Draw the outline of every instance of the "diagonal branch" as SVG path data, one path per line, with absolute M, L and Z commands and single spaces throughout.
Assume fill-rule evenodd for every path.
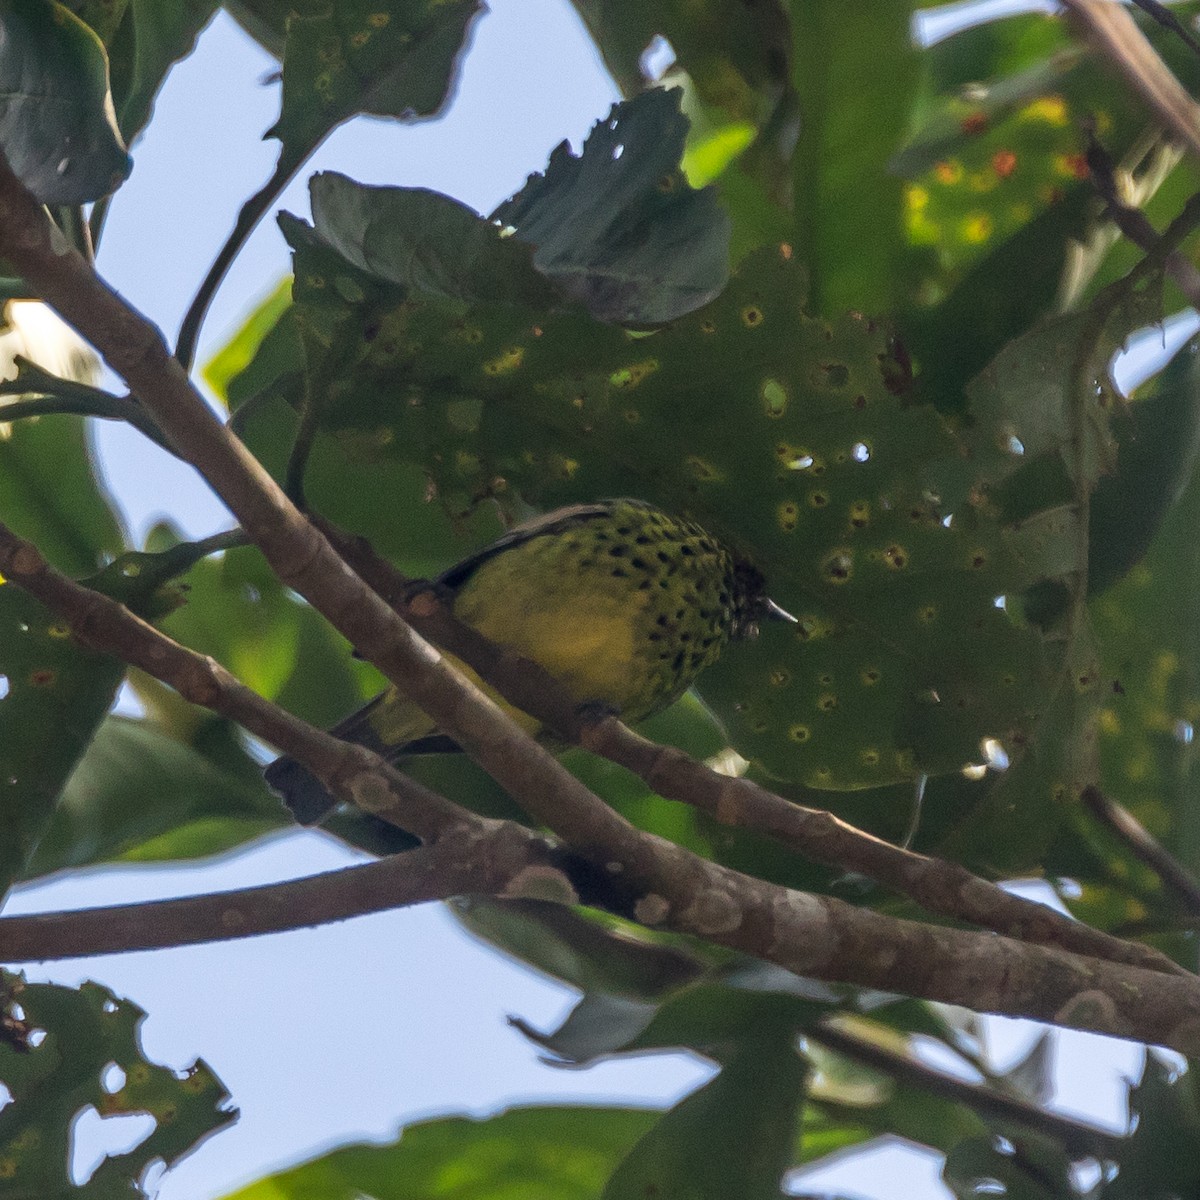
M 993 935 L 925 925 L 855 907 L 841 900 L 797 892 L 717 866 L 650 834 L 636 834 L 655 873 L 644 883 L 626 875 L 620 859 L 606 863 L 634 917 L 644 925 L 699 936 L 806 975 L 1155 1042 L 1192 1054 L 1200 1053 L 1200 981 L 1101 961 Z M 381 782 L 402 824 L 449 844 L 470 863 L 494 853 L 493 840 L 505 836 L 517 853 L 494 875 L 434 877 L 439 857 L 396 856 L 397 871 L 426 869 L 428 890 L 388 892 L 396 904 L 484 886 L 503 894 L 528 894 L 551 886 L 561 900 L 577 899 L 572 880 L 543 838 L 526 830 L 475 818 L 376 764 L 368 751 L 345 745 L 274 708 L 210 661 L 176 644 L 116 604 L 54 572 L 30 544 L 0 527 L 0 568 L 12 584 L 25 588 L 70 622 L 74 635 L 105 653 L 119 650 L 166 682 L 174 681 L 215 710 L 253 723 L 249 727 L 360 797 L 378 798 Z M 304 910 L 279 904 L 278 892 L 259 892 L 248 917 L 239 900 L 197 898 L 69 914 L 0 918 L 0 958 L 45 958 L 91 951 L 220 939 L 338 919 L 357 911 L 341 887 L 362 877 L 333 874 L 326 883 L 295 881 L 307 901 Z M 343 754 L 368 766 L 351 774 L 349 786 L 337 766 Z M 387 902 L 374 891 L 354 902 L 374 910 Z M 391 879 L 382 865 L 378 877 Z

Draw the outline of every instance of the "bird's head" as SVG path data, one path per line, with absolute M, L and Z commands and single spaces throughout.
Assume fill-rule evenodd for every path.
M 733 618 L 730 636 L 734 640 L 748 640 L 758 636 L 760 625 L 763 621 L 783 621 L 797 624 L 797 618 L 779 605 L 767 595 L 765 578 L 755 565 L 742 558 L 736 558 L 734 563 Z

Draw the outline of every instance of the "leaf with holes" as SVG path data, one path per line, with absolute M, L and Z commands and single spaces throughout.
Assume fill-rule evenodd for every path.
M 170 1165 L 204 1138 L 236 1118 L 221 1083 L 202 1060 L 179 1072 L 146 1059 L 140 1041 L 144 1012 L 129 1001 L 116 998 L 107 988 L 89 982 L 76 989 L 50 984 L 26 984 L 17 974 L 0 973 L 0 1009 L 6 1036 L 0 1040 L 0 1080 L 12 1098 L 0 1113 L 0 1160 L 4 1165 L 5 1192 L 26 1196 L 94 1195 L 98 1197 L 143 1195 L 138 1184 L 148 1165 L 158 1158 Z M 141 1114 L 152 1118 L 153 1129 L 134 1149 L 106 1157 L 82 1189 L 70 1179 L 70 1139 L 77 1115 L 89 1111 L 103 1118 Z
M 994 604 L 995 598 L 1074 568 L 1074 525 L 1060 501 L 1019 528 L 1003 526 L 989 507 L 969 503 L 971 464 L 933 409 L 908 403 L 904 365 L 884 332 L 856 315 L 828 325 L 803 315 L 804 277 L 785 249 L 761 253 L 744 264 L 722 298 L 651 337 L 634 337 L 571 313 L 535 317 L 514 306 L 480 306 L 463 315 L 388 289 L 321 248 L 301 240 L 296 255 L 296 315 L 324 391 L 322 423 L 332 433 L 368 441 L 375 452 L 423 464 L 451 511 L 468 509 L 481 496 L 520 494 L 544 506 L 607 495 L 633 494 L 691 515 L 752 555 L 766 574 L 774 597 L 801 619 L 796 629 L 768 628 L 756 643 L 735 646 L 701 681 L 700 692 L 727 724 L 735 747 L 775 777 L 831 789 L 876 786 L 974 762 L 985 736 L 1018 745 L 1030 738 L 1061 650 Z M 952 512 L 927 481 L 942 475 L 968 497 Z
M 728 275 L 730 224 L 713 188 L 692 189 L 678 167 L 689 123 L 679 110 L 680 92 L 655 89 L 617 106 L 591 130 L 580 157 L 573 156 L 565 142 L 555 149 L 544 174 L 531 176 L 522 190 L 492 213 L 520 241 L 534 246 L 533 265 L 598 319 L 632 325 L 660 324 L 697 309 L 721 292 Z

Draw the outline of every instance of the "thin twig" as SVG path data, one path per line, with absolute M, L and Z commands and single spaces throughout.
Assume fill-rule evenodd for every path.
M 536 835 L 510 823 L 491 821 L 450 831 L 437 842 L 386 859 L 283 882 L 223 892 L 101 908 L 0 917 L 0 961 L 11 963 L 53 960 L 226 941 L 305 928 L 458 895 L 519 895 L 523 878 L 542 887 L 559 871 L 552 848 Z M 564 875 L 561 886 L 565 894 L 571 888 Z
M 1167 8 L 1156 0 L 1132 0 L 1133 3 L 1163 27 L 1174 33 L 1195 53 L 1200 55 L 1200 43 L 1181 21 Z
M 303 163 L 303 158 L 296 160 L 282 152 L 271 175 L 265 184 L 243 204 L 232 231 L 218 253 L 184 316 L 176 344 L 175 355 L 186 372 L 193 365 L 200 330 L 214 295 L 240 250 L 263 216 Z
M 74 415 L 127 422 L 161 448 L 172 454 L 176 453 L 163 437 L 161 433 L 136 402 L 121 397 L 107 396 L 109 404 L 103 405 L 74 396 L 60 395 L 44 395 L 25 398 L 5 402 L 0 399 L 0 424 L 31 418 L 54 415 Z
M 1155 872 L 1187 914 L 1200 916 L 1200 882 L 1164 847 L 1156 840 L 1126 808 L 1114 801 L 1094 786 L 1088 786 L 1082 793 L 1083 801 L 1090 812 L 1125 845 L 1136 858 Z
M 1089 142 L 1087 157 L 1091 178 L 1105 203 L 1108 214 L 1123 235 L 1143 250 L 1152 251 L 1159 243 L 1159 234 L 1141 209 L 1128 205 L 1121 196 L 1112 161 L 1097 141 L 1093 137 Z M 1177 251 L 1171 251 L 1163 260 L 1163 268 L 1194 307 L 1200 308 L 1200 270 L 1188 259 Z
M 1005 1094 L 990 1086 L 971 1083 L 944 1073 L 908 1055 L 895 1052 L 880 1044 L 855 1035 L 840 1025 L 825 1023 L 805 1031 L 805 1036 L 828 1049 L 884 1074 L 969 1108 L 987 1118 L 989 1125 L 995 1121 L 1009 1122 L 1035 1130 L 1056 1139 L 1074 1154 L 1111 1158 L 1122 1138 L 1094 1126 L 1058 1115 Z

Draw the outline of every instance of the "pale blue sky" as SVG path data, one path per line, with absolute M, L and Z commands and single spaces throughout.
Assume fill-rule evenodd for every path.
M 230 1087 L 243 1118 L 164 1177 L 161 1200 L 207 1200 L 272 1168 L 351 1139 L 389 1137 L 402 1122 L 434 1114 L 493 1111 L 505 1104 L 546 1098 L 602 1102 L 637 1096 L 644 1103 L 667 1104 L 708 1076 L 708 1067 L 677 1055 L 566 1072 L 541 1064 L 533 1047 L 505 1023 L 509 1013 L 546 1028 L 562 1015 L 574 997 L 473 942 L 435 905 L 316 930 L 219 946 L 119 956 L 31 969 L 29 976 L 69 983 L 95 978 L 149 1010 L 144 1039 L 150 1055 L 177 1066 L 202 1055 Z M 577 143 L 615 98 L 615 91 L 565 0 L 491 0 L 492 12 L 478 24 L 458 95 L 443 120 L 413 127 L 359 120 L 333 134 L 282 204 L 306 216 L 305 178 L 315 169 L 335 168 L 365 182 L 421 185 L 440 189 L 485 211 L 519 187 L 564 136 Z M 135 171 L 114 202 L 99 261 L 109 280 L 173 337 L 191 294 L 245 198 L 269 174 L 275 146 L 260 137 L 276 116 L 276 88 L 260 82 L 275 65 L 222 16 L 168 82 L 147 137 L 134 148 Z M 85 906 L 237 886 L 303 874 L 350 861 L 347 852 L 319 833 L 287 834 L 250 853 L 198 868 L 105 870 L 20 891 L 9 912 Z M 195 537 L 226 526 L 228 517 L 194 475 L 126 429 L 104 424 L 97 439 L 108 478 L 136 536 L 165 514 Z M 1121 1076 L 1136 1072 L 1140 1054 L 1135 1048 L 1072 1034 L 1056 1102 L 1069 1112 L 1120 1121 Z M 287 249 L 271 220 L 252 239 L 216 298 L 201 346 L 201 362 L 288 269 Z M 838 1187 L 882 1200 L 944 1196 L 935 1159 L 889 1145 L 865 1164 L 848 1162 L 803 1182 L 807 1190 Z M 996 1021 L 987 1024 L 1000 1057 L 1010 1057 L 1033 1036 L 1028 1025 Z

